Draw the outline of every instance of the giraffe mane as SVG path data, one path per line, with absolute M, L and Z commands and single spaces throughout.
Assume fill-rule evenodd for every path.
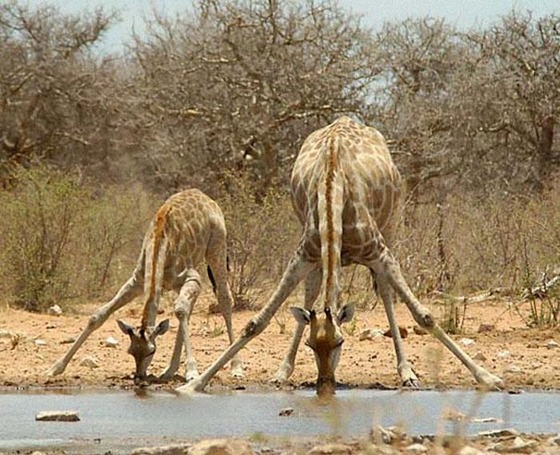
M 150 309 L 148 303 L 154 298 L 156 286 L 158 260 L 162 237 L 163 237 L 167 219 L 167 216 L 170 210 L 170 204 L 165 204 L 157 211 L 155 218 L 155 223 L 152 240 L 153 242 L 152 254 L 150 268 L 150 273 L 149 290 L 145 298 L 145 303 L 141 323 L 142 329 L 146 329 L 150 321 L 148 321 Z

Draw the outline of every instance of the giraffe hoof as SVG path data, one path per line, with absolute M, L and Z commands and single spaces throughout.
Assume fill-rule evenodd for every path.
M 419 389 L 420 387 L 420 383 L 418 379 L 416 378 L 411 378 L 404 380 L 402 383 L 402 387 L 412 389 Z
M 193 395 L 197 393 L 198 392 L 202 392 L 204 388 L 200 382 L 198 378 L 194 378 L 189 382 L 188 383 L 176 388 L 175 391 L 180 394 Z
M 59 375 L 64 371 L 64 368 L 59 367 L 55 365 L 55 366 L 52 367 L 45 371 L 45 375 L 49 377 L 51 377 Z
M 189 383 L 193 381 L 200 376 L 197 370 L 194 371 L 191 371 L 186 373 L 185 378 L 186 382 Z

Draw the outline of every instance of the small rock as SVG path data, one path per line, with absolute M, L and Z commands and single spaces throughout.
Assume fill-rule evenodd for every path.
M 184 444 L 173 444 L 164 446 L 148 447 L 137 448 L 132 451 L 130 455 L 183 455 L 187 453 L 192 445 L 191 443 L 186 443 Z
M 497 353 L 497 356 L 500 358 L 509 358 L 511 355 L 510 351 L 506 350 L 502 350 Z
M 293 408 L 289 407 L 281 409 L 278 415 L 281 416 L 289 416 L 293 414 L 294 410 Z
M 485 452 L 483 452 L 471 446 L 463 446 L 457 453 L 457 455 L 485 455 Z
M 401 338 L 403 339 L 407 338 L 408 334 L 408 330 L 404 327 L 398 326 L 399 333 Z M 386 337 L 392 338 L 392 334 L 390 329 L 388 329 L 382 334 Z
M 503 373 L 512 373 L 514 374 L 523 373 L 523 370 L 519 367 L 515 365 L 508 365 L 508 366 L 504 368 Z
M 384 333 L 379 329 L 375 329 L 369 328 L 361 331 L 359 335 L 359 341 L 371 340 L 382 335 Z
M 36 415 L 35 420 L 38 421 L 52 421 L 75 422 L 80 421 L 77 411 L 43 411 L 45 412 L 40 412 Z
M 75 342 L 76 338 L 77 337 L 69 337 L 60 341 L 60 344 L 70 344 Z
M 481 352 L 477 352 L 477 353 L 473 355 L 473 359 L 479 361 L 486 361 L 487 359 L 487 357 Z
M 392 444 L 398 441 L 402 441 L 406 438 L 406 434 L 401 428 L 397 427 L 391 427 L 385 428 L 381 426 L 377 426 L 372 429 L 370 436 L 372 440 L 378 443 L 381 442 L 385 444 Z
M 428 331 L 417 325 L 414 325 L 413 328 L 413 332 L 418 335 L 427 335 L 428 333 Z
M 466 338 L 461 338 L 458 342 L 464 346 L 469 346 L 474 344 L 476 342 L 472 339 Z
M 236 439 L 215 439 L 213 440 L 204 440 L 199 442 L 191 447 L 188 452 L 188 455 L 255 455 L 250 445 L 247 441 Z
M 412 453 L 426 453 L 428 450 L 426 446 L 422 444 L 418 443 L 415 443 L 410 445 L 405 448 L 406 451 Z
M 499 420 L 497 418 L 493 417 L 487 417 L 483 418 L 473 418 L 469 421 L 472 423 L 497 423 Z
M 548 439 L 547 440 L 547 444 L 550 446 L 560 446 L 560 434 L 557 435 L 552 437 Z
M 118 340 L 111 336 L 104 341 L 104 346 L 109 347 L 113 347 L 113 348 L 118 346 L 119 342 Z
M 337 443 L 332 443 L 313 447 L 309 452 L 308 450 L 307 455 L 351 455 L 353 452 L 353 448 L 349 445 Z
M 47 313 L 50 315 L 57 316 L 61 316 L 62 314 L 62 310 L 60 306 L 56 304 L 47 309 Z
M 15 335 L 14 334 L 14 333 L 8 330 L 4 329 L 0 329 L 0 338 L 10 338 Z
M 92 356 L 86 356 L 88 357 L 84 357 L 80 363 L 81 366 L 84 366 L 90 368 L 97 368 L 101 365 L 99 361 L 96 357 Z
M 518 436 L 519 432 L 512 428 L 508 428 L 510 429 L 500 429 L 484 431 L 478 433 L 478 436 L 491 438 L 506 437 Z
M 44 340 L 40 339 L 35 339 L 34 342 L 35 345 L 38 346 L 46 346 L 47 344 L 48 343 Z
M 495 325 L 491 324 L 480 324 L 479 328 L 478 329 L 478 333 L 485 333 L 490 332 L 495 330 Z
M 521 437 L 517 436 L 511 444 L 506 441 L 496 443 L 487 449 L 500 453 L 533 453 L 535 449 L 539 442 L 533 440 L 529 441 L 524 441 Z
M 554 349 L 559 347 L 559 342 L 558 344 L 555 340 L 551 339 L 546 343 L 546 347 L 549 349 Z

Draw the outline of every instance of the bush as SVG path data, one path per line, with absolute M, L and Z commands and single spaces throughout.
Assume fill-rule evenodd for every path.
M 17 177 L 18 184 L 14 190 L 0 193 L 0 233 L 2 252 L 0 259 L 4 296 L 19 307 L 32 311 L 44 311 L 52 304 L 90 298 L 124 280 L 131 271 L 138 253 L 142 237 L 137 234 L 143 230 L 152 211 L 145 201 L 146 197 L 136 191 L 119 189 L 103 192 L 80 183 L 78 177 L 42 168 L 29 171 L 19 171 Z M 134 256 L 126 249 L 132 245 L 135 251 Z
M 223 209 L 228 230 L 228 252 L 230 268 L 229 278 L 237 309 L 255 307 L 257 297 L 271 286 L 276 287 L 289 260 L 295 251 L 301 235 L 301 229 L 294 212 L 289 195 L 278 192 L 272 185 L 263 195 L 258 195 L 255 184 L 245 177 L 235 177 L 229 176 L 227 180 L 227 190 L 218 202 Z

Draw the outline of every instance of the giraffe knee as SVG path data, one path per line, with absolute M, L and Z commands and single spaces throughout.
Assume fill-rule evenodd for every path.
M 426 310 L 421 313 L 414 316 L 414 318 L 421 328 L 422 328 L 429 331 L 434 328 L 436 324 L 435 320 L 433 316 L 429 311 Z
M 243 337 L 245 338 L 249 338 L 249 339 L 254 337 L 261 333 L 264 329 L 265 325 L 261 323 L 257 320 L 255 319 L 251 319 L 246 325 L 244 329 L 243 330 Z

